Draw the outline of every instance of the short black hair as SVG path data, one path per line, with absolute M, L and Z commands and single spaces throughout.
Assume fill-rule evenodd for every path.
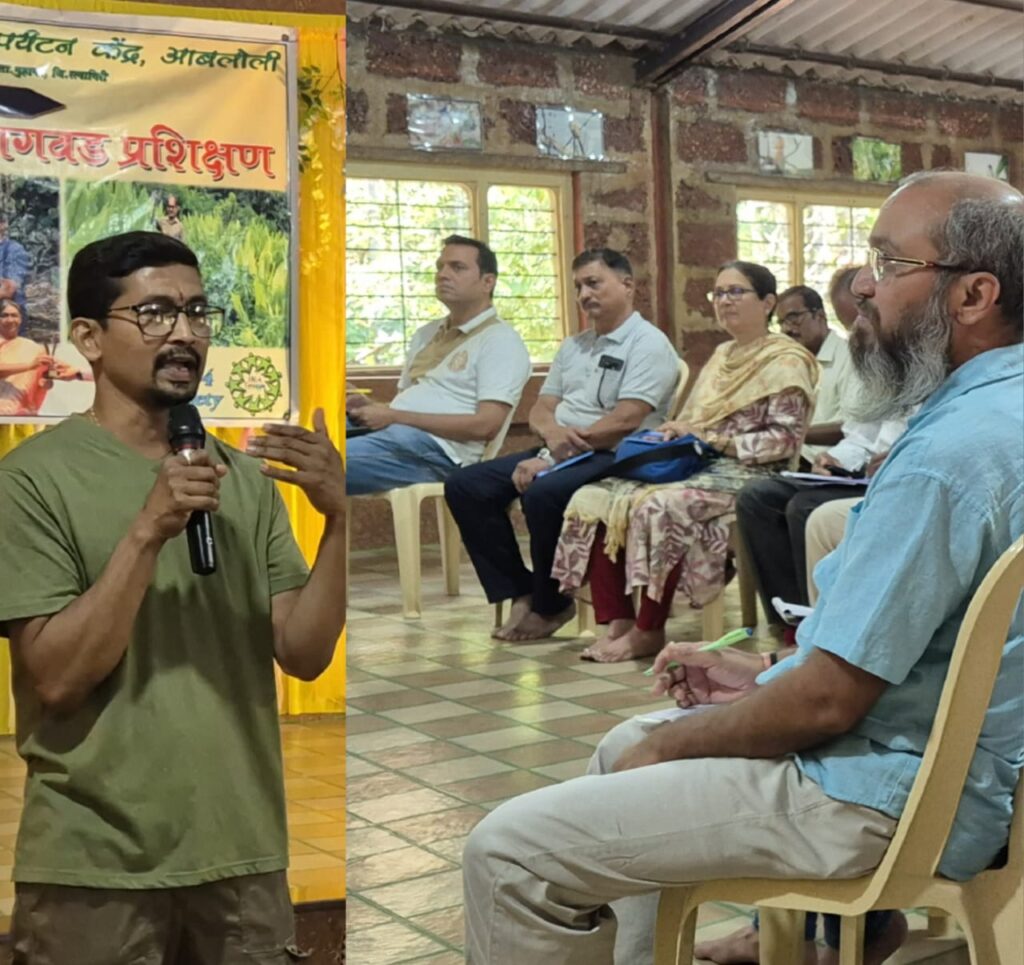
M 814 289 L 806 285 L 795 285 L 788 288 L 778 296 L 779 301 L 790 296 L 800 296 L 806 308 L 813 312 L 819 312 L 824 313 L 824 304 L 821 295 Z
M 180 264 L 199 270 L 198 259 L 192 250 L 180 241 L 158 232 L 144 231 L 133 231 L 100 239 L 85 246 L 74 256 L 68 273 L 67 286 L 67 298 L 70 318 L 92 318 L 104 326 L 109 310 L 122 291 L 119 280 L 143 268 Z
M 631 264 L 626 256 L 620 252 L 606 247 L 585 249 L 574 258 L 570 269 L 574 272 L 585 266 L 595 262 L 600 262 L 610 269 L 624 276 L 633 277 L 633 272 Z
M 495 254 L 489 246 L 479 240 L 456 234 L 451 234 L 443 240 L 443 245 L 461 245 L 473 247 L 477 252 L 477 260 L 481 275 L 488 274 L 498 275 L 498 262 Z

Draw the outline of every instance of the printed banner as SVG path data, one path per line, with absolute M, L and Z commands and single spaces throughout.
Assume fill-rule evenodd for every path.
M 92 399 L 91 369 L 69 340 L 63 284 L 73 255 L 92 241 L 124 231 L 155 230 L 176 237 L 196 251 L 210 304 L 225 309 L 225 325 L 211 341 L 205 377 L 195 404 L 209 421 L 235 425 L 289 417 L 293 407 L 291 352 L 295 324 L 297 219 L 292 169 L 296 143 L 293 101 L 294 42 L 284 30 L 199 21 L 64 14 L 0 5 L 0 422 L 43 422 L 87 409 Z

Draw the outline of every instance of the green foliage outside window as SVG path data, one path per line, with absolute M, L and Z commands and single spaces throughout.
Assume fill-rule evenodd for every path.
M 738 237 L 738 259 L 763 265 L 771 270 L 776 277 L 778 289 L 782 290 L 792 284 L 789 204 L 755 200 L 740 201 L 737 207 Z
M 868 236 L 877 214 L 877 207 L 851 207 L 831 205 L 806 205 L 802 207 L 803 283 L 817 289 L 825 300 L 833 273 L 839 268 L 865 263 L 868 245 Z
M 482 199 L 487 211 L 473 212 L 473 194 L 466 185 L 454 182 L 361 178 L 349 178 L 346 185 L 346 343 L 349 366 L 402 366 L 411 337 L 418 327 L 444 316 L 446 308 L 434 297 L 434 265 L 445 237 L 454 233 L 475 236 L 473 225 L 487 222 L 487 241 L 497 255 L 499 270 L 494 302 L 500 316 L 520 332 L 535 362 L 550 362 L 564 334 L 555 196 L 552 189 L 512 185 L 490 185 Z
M 738 258 L 767 266 L 776 276 L 779 291 L 796 284 L 805 284 L 817 290 L 826 302 L 826 312 L 831 315 L 827 300 L 829 284 L 836 269 L 865 263 L 870 230 L 877 216 L 878 207 L 826 204 L 800 203 L 793 201 L 742 200 L 737 204 Z M 802 272 L 794 262 L 796 250 L 802 255 Z M 791 236 L 795 227 L 796 237 Z

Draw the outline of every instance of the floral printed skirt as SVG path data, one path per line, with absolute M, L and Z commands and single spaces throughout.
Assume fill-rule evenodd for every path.
M 660 600 L 670 571 L 681 562 L 682 570 L 677 592 L 698 608 L 717 598 L 725 584 L 730 523 L 734 520 L 735 496 L 750 480 L 775 474 L 779 466 L 746 466 L 733 459 L 722 459 L 684 482 L 654 486 L 623 480 L 607 480 L 593 485 L 608 488 L 614 499 L 630 498 L 629 517 L 625 539 L 626 593 L 643 586 L 651 599 Z M 585 583 L 598 526 L 609 521 L 574 513 L 575 496 L 567 509 L 551 575 L 559 582 L 563 592 L 572 593 Z M 578 502 L 586 503 L 586 493 Z

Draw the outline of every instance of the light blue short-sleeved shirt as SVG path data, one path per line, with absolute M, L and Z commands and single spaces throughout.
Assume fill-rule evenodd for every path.
M 678 380 L 679 357 L 667 336 L 636 311 L 608 335 L 601 335 L 591 328 L 562 342 L 539 394 L 558 396 L 561 400 L 555 409 L 555 418 L 559 425 L 576 428 L 588 427 L 611 412 L 620 400 L 635 399 L 651 405 L 654 410 L 642 424 L 642 428 L 652 428 L 664 422 Z M 611 359 L 613 367 L 601 367 L 601 358 Z
M 797 653 L 758 677 L 761 684 L 805 661 L 814 648 L 826 650 L 890 683 L 868 715 L 850 733 L 795 757 L 800 768 L 832 798 L 871 807 L 897 818 L 902 813 L 931 729 L 955 640 L 970 599 L 993 564 L 1024 530 L 1024 347 L 1020 345 L 983 352 L 956 370 L 919 410 L 868 488 L 864 501 L 852 510 L 842 544 L 814 569 L 820 597 L 813 614 L 799 626 Z M 939 871 L 950 878 L 965 879 L 987 868 L 1007 840 L 1017 775 L 1024 763 L 1024 600 L 1016 609 L 994 692 Z

